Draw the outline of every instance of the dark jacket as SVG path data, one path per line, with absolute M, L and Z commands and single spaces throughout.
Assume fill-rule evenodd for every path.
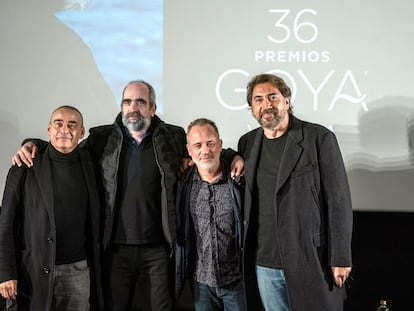
M 34 164 L 31 168 L 14 166 L 10 168 L 7 178 L 0 215 L 0 282 L 14 279 L 18 279 L 18 298 L 19 310 L 50 310 L 52 300 L 54 272 L 56 249 L 56 232 L 54 216 L 53 193 L 53 187 L 50 161 L 47 152 L 47 145 L 39 150 L 39 154 L 34 160 Z M 88 193 L 87 236 L 87 254 L 91 275 L 91 310 L 101 310 L 103 303 L 100 283 L 99 244 L 99 217 L 100 207 L 97 190 L 96 177 L 89 154 L 85 151 L 79 150 L 82 170 L 84 174 Z
M 318 311 L 329 311 L 342 310 L 345 296 L 345 287 L 339 288 L 334 285 L 330 266 L 351 266 L 351 248 L 352 212 L 350 192 L 347 177 L 339 147 L 334 134 L 324 127 L 299 120 L 290 115 L 290 127 L 274 193 L 274 205 L 276 209 L 277 226 L 282 263 L 286 279 L 291 311 L 313 310 Z M 255 249 L 254 222 L 257 206 L 255 206 L 254 191 L 257 166 L 264 129 L 258 128 L 241 137 L 239 143 L 239 151 L 245 159 L 245 171 L 246 181 L 244 214 L 245 218 L 244 239 L 244 272 L 248 298 L 249 309 L 255 310 L 254 304 L 258 302 L 255 272 Z
M 179 183 L 177 194 L 177 240 L 175 258 L 176 269 L 175 288 L 176 299 L 180 296 L 185 284 L 186 279 L 191 278 L 193 272 L 195 261 L 195 238 L 193 234 L 190 211 L 190 202 L 193 178 L 196 171 L 196 165 L 187 169 Z M 241 186 L 234 181 L 227 172 L 229 172 L 229 167 L 223 160 L 222 163 L 226 168 L 223 172 L 227 176 L 227 181 L 233 200 L 233 205 L 235 224 L 235 234 L 237 251 L 241 260 L 241 245 L 242 235 L 241 231 L 242 207 L 242 203 Z
M 179 169 L 183 158 L 187 157 L 186 142 L 186 138 L 184 130 L 180 127 L 164 123 L 155 115 L 150 123 L 153 130 L 152 140 L 157 164 L 161 173 L 162 191 L 161 195 L 162 221 L 164 237 L 169 244 L 171 252 L 173 251 L 176 239 L 175 212 L 175 194 L 177 183 Z M 91 129 L 88 137 L 84 142 L 83 147 L 90 151 L 101 175 L 102 183 L 102 189 L 105 207 L 105 220 L 103 240 L 104 247 L 106 247 L 111 241 L 114 224 L 115 210 L 115 203 L 117 192 L 117 180 L 120 156 L 123 140 L 121 114 L 119 114 L 112 125 L 99 126 Z

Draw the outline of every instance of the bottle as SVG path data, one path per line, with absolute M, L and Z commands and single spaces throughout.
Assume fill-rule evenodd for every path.
M 380 303 L 377 309 L 377 311 L 389 311 L 391 310 L 387 307 L 387 303 L 386 300 L 380 300 Z

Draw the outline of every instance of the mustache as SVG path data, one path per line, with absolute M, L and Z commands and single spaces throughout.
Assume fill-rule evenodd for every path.
M 141 119 L 142 117 L 142 115 L 137 111 L 132 111 L 134 112 L 129 112 L 124 115 L 125 120 L 126 119 L 132 117 L 138 118 Z
M 276 109 L 272 108 L 267 108 L 269 109 L 262 110 L 260 113 L 260 117 L 263 117 L 264 114 L 272 113 L 273 114 L 276 116 L 277 116 L 278 112 Z

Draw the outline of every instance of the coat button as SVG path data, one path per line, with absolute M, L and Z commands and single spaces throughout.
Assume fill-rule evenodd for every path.
M 43 270 L 45 274 L 49 274 L 50 273 L 50 269 L 46 267 L 44 267 Z

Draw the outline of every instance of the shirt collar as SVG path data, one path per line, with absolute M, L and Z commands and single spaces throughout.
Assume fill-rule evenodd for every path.
M 226 182 L 226 178 L 225 177 L 227 174 L 225 169 L 224 168 L 223 161 L 221 164 L 222 169 L 217 179 L 213 182 L 210 184 L 214 184 Z M 197 168 L 195 166 L 195 172 L 192 179 L 194 183 L 195 181 L 199 182 L 204 182 L 199 175 Z

